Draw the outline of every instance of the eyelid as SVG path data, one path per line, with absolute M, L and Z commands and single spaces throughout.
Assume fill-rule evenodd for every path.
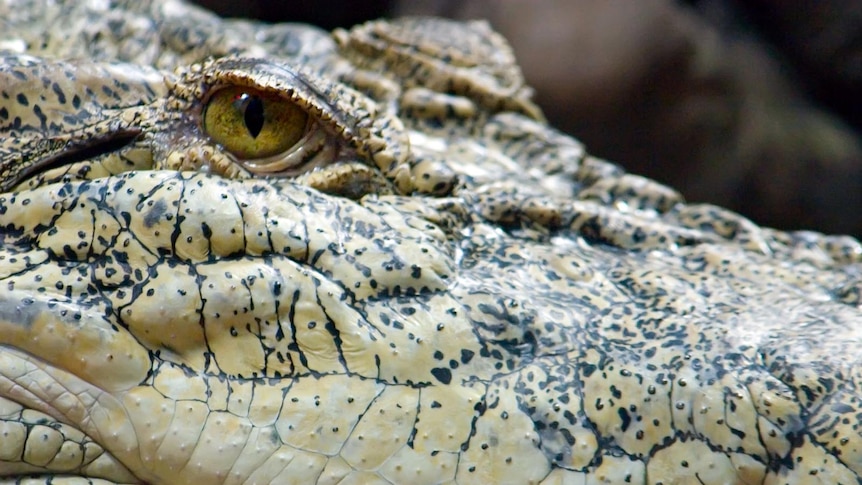
M 338 101 L 323 89 L 306 79 L 305 75 L 286 65 L 260 59 L 238 58 L 223 58 L 215 61 L 203 78 L 205 93 L 201 101 L 205 104 L 215 91 L 228 87 L 244 87 L 268 95 L 277 96 L 295 104 L 326 126 L 330 126 L 333 132 L 343 133 L 345 138 L 353 138 L 356 132 L 356 121 L 350 113 L 337 108 Z M 316 84 L 325 84 L 321 79 Z
M 240 162 L 248 169 L 257 172 L 271 174 L 291 175 L 305 171 L 309 168 L 305 163 L 312 156 L 317 157 L 326 146 L 327 136 L 322 130 L 307 127 L 306 132 L 301 139 L 285 152 L 280 154 L 264 158 L 245 160 Z

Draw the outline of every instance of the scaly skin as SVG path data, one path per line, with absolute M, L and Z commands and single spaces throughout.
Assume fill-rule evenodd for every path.
M 545 126 L 504 41 L 482 24 L 457 24 L 428 19 L 372 23 L 328 36 L 309 27 L 226 22 L 179 2 L 169 0 L 111 5 L 100 2 L 56 6 L 17 2 L 1 5 L 7 54 L 0 62 L 0 382 L 0 477 L 32 483 L 557 483 L 862 484 L 862 436 L 860 432 L 862 246 L 851 238 L 769 230 L 715 206 L 685 204 L 676 192 L 585 154 L 577 142 Z M 211 136 L 204 117 L 215 92 L 234 85 L 297 105 L 310 116 L 299 149 L 267 160 L 240 160 Z

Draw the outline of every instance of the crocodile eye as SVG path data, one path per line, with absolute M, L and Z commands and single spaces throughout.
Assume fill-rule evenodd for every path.
M 229 87 L 217 90 L 209 99 L 204 109 L 203 120 L 203 129 L 213 140 L 240 159 L 246 160 L 265 158 L 285 152 L 296 144 L 305 134 L 308 118 L 307 113 L 294 104 L 280 97 L 260 92 L 250 88 L 240 87 Z

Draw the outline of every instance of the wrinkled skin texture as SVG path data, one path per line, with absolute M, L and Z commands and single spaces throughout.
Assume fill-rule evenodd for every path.
M 176 1 L 120 4 L 107 13 L 100 2 L 63 6 L 5 4 L 0 129 L 0 362 L 0 476 L 56 483 L 210 483 L 841 483 L 862 484 L 862 438 L 859 431 L 862 247 L 850 238 L 768 230 L 715 206 L 685 204 L 675 191 L 586 155 L 578 143 L 544 125 L 504 41 L 480 23 L 464 25 L 426 19 L 374 23 L 329 35 L 303 26 L 264 26 L 220 20 Z M 227 84 L 276 95 L 308 112 L 312 154 L 277 160 L 308 160 L 281 173 L 259 172 L 264 162 L 240 160 L 209 137 L 201 119 L 213 91 Z

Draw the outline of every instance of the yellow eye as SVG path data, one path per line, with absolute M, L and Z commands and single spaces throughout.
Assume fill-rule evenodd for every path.
M 297 143 L 305 133 L 308 117 L 307 113 L 294 104 L 280 97 L 259 92 L 251 88 L 237 87 L 229 87 L 217 91 L 210 98 L 204 110 L 203 119 L 203 129 L 213 140 L 240 159 L 246 160 L 265 158 L 285 152 Z

